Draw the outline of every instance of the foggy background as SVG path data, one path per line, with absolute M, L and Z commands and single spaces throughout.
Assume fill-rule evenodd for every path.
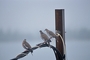
M 66 33 L 65 34 L 67 53 L 67 60 L 85 60 L 90 59 L 90 46 L 89 48 L 90 44 L 90 12 L 90 1 L 88 0 L 74 0 L 76 1 L 68 0 L 70 1 L 63 0 L 65 1 L 59 0 L 53 0 L 55 1 L 49 0 L 30 0 L 0 0 L 0 60 L 8 60 L 15 57 L 16 55 L 24 50 L 21 45 L 23 40 L 23 39 L 27 39 L 27 41 L 31 44 L 29 45 L 35 46 L 38 42 L 42 42 L 43 41 L 40 37 L 39 29 L 45 32 L 44 29 L 47 28 L 52 31 L 55 32 L 55 9 L 65 9 L 65 29 Z M 45 58 L 45 60 L 55 60 L 55 57 L 51 50 L 47 48 L 42 48 L 44 49 L 36 49 L 38 50 L 34 52 L 33 56 L 33 58 L 31 54 L 27 55 L 29 56 L 21 59 L 22 60 L 27 60 L 31 59 L 34 60 L 38 59 L 41 60 Z M 48 53 L 50 54 L 45 54 L 44 52 Z M 41 59 L 40 56 L 41 56 L 43 57 Z M 49 59 L 47 58 L 49 55 Z M 53 44 L 55 44 L 54 41 Z M 42 55 L 47 55 L 45 56 Z

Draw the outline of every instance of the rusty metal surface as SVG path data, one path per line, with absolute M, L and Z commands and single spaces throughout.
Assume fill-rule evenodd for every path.
M 60 31 L 61 33 L 62 38 L 63 36 L 64 42 L 65 40 L 65 29 L 64 25 L 65 27 L 64 22 L 64 9 L 55 9 L 55 26 L 56 28 L 55 29 Z M 63 56 L 64 54 L 62 53 L 64 53 L 62 40 L 61 39 L 60 37 L 56 38 L 58 39 L 58 42 L 56 42 L 56 48 L 60 51 Z M 58 60 L 58 59 L 57 58 L 57 60 Z

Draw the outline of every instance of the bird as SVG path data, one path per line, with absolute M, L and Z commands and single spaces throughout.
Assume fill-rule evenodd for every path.
M 41 38 L 45 41 L 43 42 L 48 42 L 49 45 L 51 41 L 50 39 L 45 33 L 40 30 L 39 33 L 40 31 Z
M 55 38 L 57 41 L 58 42 L 57 38 L 58 36 L 51 31 L 47 29 L 45 29 L 46 33 L 51 37 L 49 38 Z
M 22 43 L 23 48 L 26 48 L 24 49 L 31 51 L 29 52 L 33 53 L 32 47 L 30 45 L 26 40 L 25 38 Z
M 28 50 L 26 50 L 20 54 L 19 54 L 14 58 L 10 60 L 17 60 L 21 58 L 26 56 L 30 51 Z
M 57 36 L 51 31 L 47 29 L 45 29 L 45 30 L 50 37 L 53 38 L 57 38 Z

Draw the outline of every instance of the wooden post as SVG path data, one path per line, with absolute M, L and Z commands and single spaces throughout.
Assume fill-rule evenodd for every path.
M 65 27 L 64 14 L 64 9 L 55 9 L 55 20 L 56 30 L 58 30 L 62 33 L 60 33 L 64 40 L 64 44 L 65 42 Z M 58 42 L 56 42 L 56 48 L 60 51 L 63 56 L 64 54 L 64 49 L 62 41 L 60 37 L 58 37 Z M 57 58 L 56 58 L 57 60 L 59 59 Z

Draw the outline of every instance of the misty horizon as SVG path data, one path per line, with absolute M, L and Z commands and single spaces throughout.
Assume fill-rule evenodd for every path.
M 12 41 L 19 41 L 17 40 L 21 41 L 23 39 L 28 39 L 32 41 L 35 39 L 40 39 L 40 35 L 38 30 L 38 32 L 36 31 L 33 32 L 35 33 L 30 32 L 28 33 L 24 33 L 17 31 L 12 32 L 10 31 L 4 32 L 1 28 L 0 31 L 0 41 L 4 42 L 5 41 L 9 41 L 7 42 Z M 65 36 L 66 38 L 64 39 L 69 40 L 73 39 L 72 40 L 74 39 L 81 40 L 89 40 L 90 38 L 90 30 L 85 28 L 81 28 L 80 30 L 66 30 Z

